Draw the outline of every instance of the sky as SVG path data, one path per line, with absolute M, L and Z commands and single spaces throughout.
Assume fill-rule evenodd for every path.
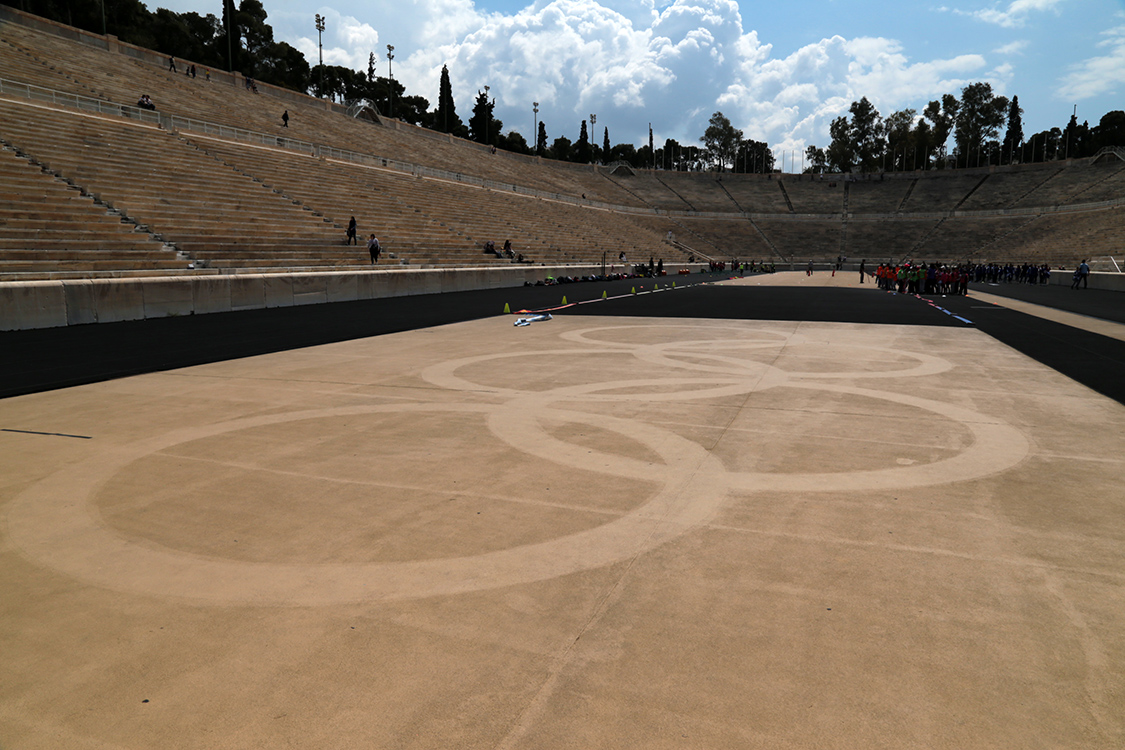
M 989 82 L 997 95 L 1019 96 L 1025 135 L 1066 124 L 1074 110 L 1093 127 L 1106 112 L 1125 108 L 1125 0 L 939 0 L 933 4 L 878 0 L 794 0 L 766 2 L 723 0 L 509 0 L 375 0 L 262 0 L 275 36 L 302 51 L 313 66 L 318 60 L 315 14 L 325 16 L 324 62 L 366 71 L 369 53 L 376 52 L 377 75 L 388 75 L 386 45 L 394 45 L 393 75 L 410 94 L 425 96 L 435 107 L 441 67 L 448 64 L 458 114 L 467 123 L 476 94 L 487 85 L 505 132 L 515 129 L 532 142 L 536 101 L 550 141 L 561 135 L 576 141 L 582 120 L 597 115 L 591 138 L 600 144 L 606 127 L 613 143 L 647 144 L 650 123 L 657 148 L 668 138 L 697 145 L 713 112 L 720 111 L 748 138 L 767 142 L 780 162 L 784 152 L 799 154 L 807 145 L 828 146 L 828 124 L 864 96 L 885 116 L 905 108 L 920 111 L 931 101 L 979 80 Z M 221 0 L 151 0 L 147 7 L 221 15 Z

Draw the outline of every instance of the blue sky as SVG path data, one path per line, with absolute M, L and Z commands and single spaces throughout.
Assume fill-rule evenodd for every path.
M 508 0 L 332 0 L 320 5 L 296 0 L 262 0 L 277 38 L 300 48 L 314 65 L 318 56 L 314 14 L 328 18 L 324 41 L 325 61 L 365 70 L 369 52 L 376 51 L 379 74 L 387 75 L 386 44 L 395 45 L 394 75 L 413 93 L 435 102 L 441 65 L 449 66 L 458 113 L 467 121 L 476 92 L 487 84 L 496 100 L 496 117 L 531 140 L 534 100 L 550 137 L 577 138 L 580 121 L 597 114 L 596 139 L 608 126 L 612 142 L 646 143 L 649 122 L 658 144 L 669 137 L 696 144 L 713 112 L 721 111 L 748 137 L 767 141 L 776 153 L 828 145 L 828 124 L 862 96 L 870 99 L 884 116 L 909 107 L 920 112 L 927 102 L 976 81 L 989 81 L 998 94 L 1020 96 L 1025 134 L 1065 124 L 1076 104 L 1079 118 L 1094 125 L 1106 111 L 1125 108 L 1125 0 L 942 0 L 928 5 L 876 0 L 793 0 L 770 3 L 727 0 L 538 0 L 531 4 Z M 148 3 L 181 11 L 221 14 L 221 0 L 169 0 Z

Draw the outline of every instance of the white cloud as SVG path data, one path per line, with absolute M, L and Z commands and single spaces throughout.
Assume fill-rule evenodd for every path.
M 695 143 L 713 112 L 721 110 L 749 137 L 787 149 L 828 142 L 828 123 L 865 95 L 885 114 L 908 107 L 920 109 L 926 102 L 986 76 L 987 62 L 979 53 L 932 60 L 913 60 L 897 40 L 875 37 L 831 37 L 810 43 L 780 58 L 755 30 L 745 28 L 738 4 L 732 0 L 540 0 L 512 15 L 480 12 L 471 0 L 407 0 L 380 6 L 379 30 L 328 7 L 319 11 L 328 18 L 324 61 L 366 71 L 368 52 L 376 51 L 380 75 L 386 75 L 385 44 L 396 44 L 395 75 L 411 93 L 436 101 L 441 66 L 448 65 L 458 114 L 467 122 L 477 91 L 487 85 L 496 100 L 496 116 L 531 140 L 533 127 L 532 101 L 540 103 L 539 119 L 546 123 L 549 138 L 577 138 L 580 121 L 597 113 L 596 138 L 606 126 L 614 142 L 646 143 L 650 121 L 658 144 L 668 137 Z M 312 21 L 303 13 L 272 18 L 279 38 L 288 37 L 315 65 L 316 37 L 307 33 Z M 993 84 L 998 86 L 1011 70 L 996 69 Z M 1023 1 L 1009 4 L 1009 13 L 1025 12 Z M 301 33 L 284 35 L 286 23 Z
M 984 22 L 995 24 L 1007 28 L 1022 27 L 1026 22 L 1029 15 L 1034 12 L 1055 11 L 1064 0 L 1014 0 L 1003 10 L 995 8 L 973 11 L 966 11 L 958 9 L 953 9 L 954 13 L 972 17 Z
M 329 65 L 337 65 L 363 71 L 367 70 L 369 52 L 379 50 L 379 34 L 373 27 L 353 17 L 343 15 L 331 8 L 322 8 L 321 13 L 325 20 L 325 30 L 322 35 L 324 64 Z M 318 65 L 320 52 L 317 37 L 298 36 L 291 44 L 305 55 L 311 66 Z
M 995 49 L 994 52 L 1001 55 L 1010 55 L 1021 54 L 1028 45 L 1030 43 L 1026 40 L 1017 40 L 1004 45 Z
M 1055 93 L 1058 98 L 1068 101 L 1078 101 L 1105 94 L 1114 93 L 1118 87 L 1125 83 L 1125 25 L 1101 32 L 1104 38 L 1097 46 L 1106 50 L 1105 54 L 1089 58 L 1072 67 L 1071 71 L 1063 78 Z
M 806 143 L 826 144 L 828 127 L 832 119 L 846 114 L 852 102 L 865 96 L 886 116 L 899 109 L 918 108 L 927 101 L 956 90 L 970 82 L 969 74 L 983 69 L 985 62 L 979 55 L 965 55 L 945 60 L 911 63 L 896 41 L 879 38 L 860 38 L 847 40 L 837 36 L 804 47 L 787 57 L 743 66 L 741 79 L 730 85 L 718 102 L 736 125 L 744 128 L 748 137 L 777 143 L 780 148 L 794 148 Z

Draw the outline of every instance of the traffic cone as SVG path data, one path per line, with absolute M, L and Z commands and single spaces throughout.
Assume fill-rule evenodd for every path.
M 562 301 L 561 303 L 562 305 L 566 305 L 567 303 L 567 299 L 565 295 L 562 297 Z
M 635 295 L 637 293 L 636 291 L 636 287 L 632 287 L 631 292 L 631 293 Z
M 604 289 L 603 292 L 602 299 L 607 299 L 607 293 Z
M 504 306 L 503 313 L 505 314 L 509 314 L 511 313 L 509 303 L 506 302 Z

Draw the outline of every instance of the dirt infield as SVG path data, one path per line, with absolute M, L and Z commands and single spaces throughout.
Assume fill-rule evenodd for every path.
M 1125 409 L 970 328 L 567 316 L 521 328 L 500 317 L 290 351 L 0 400 L 0 748 L 384 748 L 595 748 L 1120 747 L 1125 741 L 1125 560 Z

